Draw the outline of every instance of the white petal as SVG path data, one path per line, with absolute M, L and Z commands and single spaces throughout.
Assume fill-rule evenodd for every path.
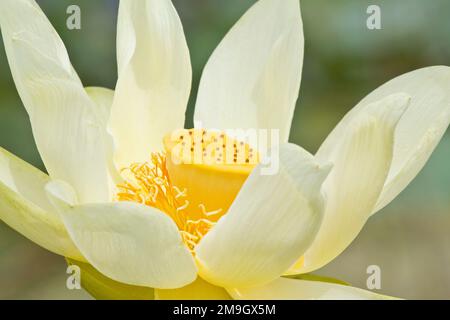
M 46 189 L 49 196 L 58 208 L 67 229 L 74 242 L 92 266 L 111 279 L 128 284 L 158 288 L 169 289 L 185 286 L 195 280 L 197 275 L 196 267 L 192 256 L 183 242 L 175 224 L 168 216 L 154 208 L 134 203 L 120 202 L 104 204 L 80 205 L 71 205 L 75 202 L 66 185 L 60 182 L 53 182 L 47 185 Z
M 260 0 L 242 17 L 226 36 L 214 52 L 203 71 L 195 112 L 195 120 L 206 128 L 229 129 L 236 128 L 245 129 L 249 128 L 280 129 L 281 142 L 287 142 L 300 84 L 303 59 L 303 49 L 304 43 L 302 22 L 298 0 Z
M 258 166 L 250 175 L 227 213 L 200 242 L 196 249 L 196 255 L 199 267 L 199 274 L 206 280 L 216 285 L 227 287 L 242 287 L 263 284 L 275 279 L 288 269 L 305 251 L 311 243 L 320 225 L 323 211 L 323 200 L 319 190 L 330 169 L 329 166 L 319 167 L 311 155 L 299 147 L 291 144 L 283 144 L 280 149 L 280 168 L 277 174 L 269 176 L 261 175 Z
M 349 286 L 323 282 L 315 281 L 298 280 L 285 278 L 280 278 L 264 286 L 244 289 L 230 289 L 228 291 L 233 298 L 239 300 L 377 300 L 396 299 L 394 298 L 382 295 L 372 292 Z
M 140 162 L 147 161 L 150 153 L 161 149 L 163 136 L 174 130 L 184 127 L 185 113 L 190 92 L 192 74 L 189 53 L 181 23 L 177 13 L 170 0 L 121 0 L 120 5 L 118 23 L 118 46 L 117 50 L 119 75 L 110 124 L 110 129 L 113 135 L 116 149 L 115 158 L 116 164 L 120 167 L 127 166 L 134 162 Z
M 47 199 L 44 189 L 45 184 L 49 181 L 49 177 L 37 169 L 11 154 L 0 147 L 0 219 L 12 228 L 42 247 L 57 254 L 73 258 L 83 262 L 84 259 L 69 237 L 62 222 Z
M 114 91 L 110 89 L 106 88 L 98 87 L 86 87 L 85 89 L 92 101 L 96 104 L 98 117 L 102 126 L 106 130 L 108 122 L 110 117 L 112 104 L 114 97 Z
M 134 286 L 115 281 L 107 277 L 94 268 L 90 264 L 68 259 L 66 259 L 68 264 L 80 268 L 80 275 L 81 285 L 84 290 L 88 292 L 91 296 L 97 300 L 154 300 L 154 290 L 153 288 L 138 286 Z
M 397 123 L 407 107 L 410 100 L 409 96 L 404 94 L 395 94 L 370 105 L 366 108 L 367 112 L 354 119 L 341 136 L 341 141 L 337 141 L 333 149 L 329 149 L 329 154 L 321 153 L 318 159 L 322 161 L 331 161 L 334 165 L 333 169 L 323 186 L 327 202 L 324 219 L 317 236 L 312 245 L 304 255 L 304 265 L 288 273 L 304 273 L 321 267 L 339 255 L 353 240 L 358 234 L 369 217 L 383 188 L 391 164 L 394 140 L 394 133 Z
M 411 96 L 411 104 L 398 124 L 395 136 L 394 152 L 391 169 L 383 191 L 379 199 L 374 213 L 381 209 L 396 197 L 414 178 L 423 167 L 427 161 L 448 127 L 450 122 L 450 67 L 442 66 L 434 66 L 417 70 L 400 76 L 386 83 L 371 93 L 349 112 L 328 137 L 320 149 L 319 154 L 325 151 L 334 145 L 353 118 L 364 112 L 367 104 L 378 100 L 385 96 L 398 92 L 405 92 Z
M 114 97 L 114 91 L 106 88 L 96 87 L 87 87 L 85 89 L 89 96 L 95 104 L 100 126 L 102 130 L 103 140 L 106 156 L 108 166 L 111 177 L 117 184 L 123 181 L 119 172 L 115 166 L 113 159 L 114 155 L 114 145 L 113 138 L 110 132 L 108 132 L 108 124 L 110 117 L 111 113 L 111 109 Z M 112 187 L 110 193 L 112 193 L 114 189 Z
M 47 169 L 52 178 L 64 180 L 74 186 L 81 200 L 86 202 L 108 200 L 110 183 L 101 131 L 94 104 L 86 93 L 70 62 L 65 48 L 60 38 L 36 3 L 30 0 L 1 0 L 0 5 L 0 23 L 4 42 L 13 77 L 22 100 L 29 114 L 37 146 Z

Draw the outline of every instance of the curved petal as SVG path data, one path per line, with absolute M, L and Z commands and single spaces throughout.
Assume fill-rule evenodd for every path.
M 280 146 L 280 169 L 277 174 L 270 176 L 261 175 L 258 166 L 252 173 L 244 184 L 227 214 L 221 218 L 213 229 L 207 233 L 196 248 L 196 256 L 200 275 L 206 280 L 216 285 L 227 287 L 244 287 L 266 283 L 275 279 L 288 269 L 306 250 L 314 238 L 322 220 L 323 200 L 319 190 L 330 170 L 330 166 L 320 167 L 311 155 L 299 147 L 291 144 L 285 144 Z
M 53 212 L 54 210 L 52 206 L 47 200 L 44 189 L 45 184 L 49 181 L 49 177 L 37 169 L 1 148 L 0 149 L 0 219 L 8 225 L 32 241 L 48 250 L 61 255 L 84 261 L 83 257 L 71 240 L 63 224 L 58 215 Z
M 264 286 L 244 289 L 229 289 L 228 291 L 233 298 L 239 300 L 389 300 L 397 298 L 390 297 L 354 287 L 331 283 L 316 281 L 297 280 L 285 278 L 280 278 Z
M 101 126 L 106 130 L 109 118 L 111 113 L 111 109 L 114 97 L 114 91 L 110 89 L 106 88 L 98 87 L 86 87 L 85 90 L 91 99 L 96 105 L 97 107 L 96 109 L 98 113 L 97 113 Z
M 90 265 L 86 263 L 82 263 L 75 260 L 66 259 L 69 265 L 79 267 L 81 272 L 80 277 L 82 287 L 93 297 L 98 300 L 154 300 L 154 288 L 134 286 L 118 282 L 106 277 Z
M 396 197 L 414 178 L 423 167 L 427 161 L 448 127 L 450 122 L 450 67 L 444 66 L 434 66 L 413 71 L 400 76 L 386 83 L 367 96 L 354 108 L 350 111 L 327 138 L 318 153 L 328 153 L 333 147 L 352 120 L 365 111 L 365 106 L 385 96 L 398 92 L 405 92 L 411 96 L 411 104 L 398 124 L 396 132 L 392 165 L 382 193 L 379 198 L 374 213 L 381 209 Z
M 119 78 L 116 88 L 110 123 L 110 129 L 113 135 L 116 149 L 115 156 L 116 164 L 120 167 L 125 167 L 134 162 L 146 162 L 152 151 L 157 151 L 162 148 L 163 137 L 172 131 L 184 127 L 185 113 L 190 92 L 192 74 L 189 53 L 181 23 L 177 13 L 170 0 L 121 0 L 120 5 L 118 23 L 117 53 L 118 59 Z
M 7 55 L 17 89 L 30 117 L 32 127 L 37 146 L 47 169 L 52 178 L 64 180 L 74 186 L 82 202 L 109 200 L 110 183 L 101 131 L 94 104 L 86 93 L 70 62 L 65 48 L 61 40 L 37 4 L 31 0 L 5 0 L 0 2 L 0 24 Z
M 53 203 L 59 210 L 65 225 L 72 239 L 89 263 L 106 276 L 116 281 L 132 285 L 169 289 L 181 287 L 194 281 L 197 275 L 196 267 L 192 255 L 185 246 L 174 222 L 165 214 L 156 209 L 135 203 L 119 202 L 105 204 L 73 205 L 76 201 L 70 193 L 69 187 L 61 182 L 51 182 L 46 187 L 47 192 Z
M 298 270 L 291 269 L 288 273 L 305 273 L 320 268 L 340 254 L 353 240 L 358 234 L 369 217 L 383 188 L 391 164 L 394 140 L 394 133 L 397 123 L 407 107 L 410 100 L 409 96 L 404 94 L 395 94 L 387 97 L 366 107 L 366 112 L 353 120 L 342 134 L 341 139 L 328 154 L 321 153 L 318 161 L 331 161 L 334 165 L 333 169 L 323 186 L 327 202 L 324 219 L 316 238 L 303 257 L 303 264 L 296 266 Z
M 226 36 L 214 52 L 204 69 L 199 89 L 194 118 L 205 128 L 226 129 L 238 128 L 243 129 L 253 128 L 274 129 L 279 129 L 281 142 L 287 142 L 300 84 L 303 59 L 303 49 L 304 43 L 301 14 L 298 0 L 260 0 L 241 18 Z
M 198 277 L 196 281 L 182 288 L 170 290 L 156 289 L 155 292 L 155 300 L 230 300 L 231 298 L 225 289 L 220 287 L 215 286 Z
M 85 90 L 96 106 L 96 110 L 99 120 L 99 124 L 102 129 L 103 138 L 106 154 L 106 158 L 108 165 L 111 178 L 115 181 L 116 185 L 121 182 L 121 178 L 120 174 L 115 166 L 113 159 L 114 155 L 114 149 L 113 138 L 111 134 L 107 130 L 111 112 L 112 105 L 114 97 L 114 91 L 110 89 L 106 88 L 98 87 L 86 87 Z

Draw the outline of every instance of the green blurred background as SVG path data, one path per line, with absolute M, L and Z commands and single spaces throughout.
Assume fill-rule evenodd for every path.
M 290 139 L 314 153 L 329 132 L 347 111 L 369 92 L 393 77 L 418 68 L 433 65 L 450 65 L 450 0 L 407 0 L 387 1 L 343 0 L 301 0 L 306 42 L 306 49 L 302 85 Z M 391 204 L 371 219 L 353 244 L 337 259 L 316 274 L 337 277 L 365 289 L 368 265 L 379 265 L 382 272 L 382 288 L 379 292 L 406 298 L 450 298 L 450 135 L 447 133 L 425 168 L 408 188 Z M 115 49 L 116 16 L 118 3 L 114 0 L 40 0 L 39 3 L 65 42 L 74 66 L 86 86 L 103 86 L 114 89 L 116 78 Z M 67 291 L 65 284 L 67 275 L 64 259 L 41 249 L 0 222 L 0 299 L 90 299 L 89 295 L 81 290 Z M 212 51 L 229 29 L 255 0 L 173 0 L 184 26 L 194 71 L 193 90 L 189 105 L 187 125 L 192 126 L 192 112 L 201 71 Z M 2 44 L 0 44 L 0 145 L 40 168 L 44 169 L 32 137 L 29 121 L 13 83 Z M 369 31 L 366 27 L 366 8 L 372 4 L 380 5 L 382 12 L 382 30 Z M 82 12 L 82 29 L 71 31 L 66 28 L 66 8 L 73 3 L 79 5 Z

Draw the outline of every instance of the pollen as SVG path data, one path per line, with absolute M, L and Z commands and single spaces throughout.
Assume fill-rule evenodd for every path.
M 166 164 L 166 157 L 165 153 L 153 153 L 150 158 L 150 162 L 132 164 L 131 166 L 122 170 L 122 175 L 125 179 L 124 183 L 118 185 L 117 201 L 127 201 L 136 202 L 156 208 L 168 215 L 176 224 L 179 230 L 183 240 L 192 253 L 195 247 L 202 238 L 215 224 L 214 216 L 222 212 L 221 208 L 208 212 L 204 204 L 197 205 L 197 208 L 192 208 L 187 189 L 182 189 L 172 183 L 169 174 Z

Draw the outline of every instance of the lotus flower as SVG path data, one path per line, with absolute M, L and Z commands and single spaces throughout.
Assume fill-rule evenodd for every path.
M 9 63 L 18 92 L 29 115 L 35 140 L 48 174 L 42 172 L 2 149 L 0 153 L 0 218 L 11 227 L 41 246 L 82 267 L 81 282 L 96 298 L 321 299 L 376 299 L 385 297 L 371 292 L 307 275 L 337 257 L 355 238 L 369 217 L 393 200 L 419 172 L 447 129 L 450 119 L 450 67 L 434 66 L 401 75 L 372 92 L 350 111 L 331 133 L 314 156 L 287 140 L 300 85 L 304 43 L 299 0 L 259 0 L 234 26 L 213 53 L 203 72 L 196 104 L 194 119 L 202 127 L 184 131 L 185 112 L 191 86 L 191 68 L 189 54 L 180 20 L 170 0 L 124 0 L 120 1 L 117 42 L 118 82 L 114 92 L 103 88 L 84 88 L 72 66 L 63 43 L 37 4 L 31 0 L 1 0 L 0 5 L 0 24 Z M 261 151 L 226 134 L 231 128 L 279 130 L 279 140 L 271 145 L 278 150 L 279 171 L 271 175 L 262 175 Z M 216 162 L 208 164 L 184 163 L 185 156 L 173 152 L 177 145 L 205 148 L 216 142 L 233 151 L 232 159 L 217 147 Z

